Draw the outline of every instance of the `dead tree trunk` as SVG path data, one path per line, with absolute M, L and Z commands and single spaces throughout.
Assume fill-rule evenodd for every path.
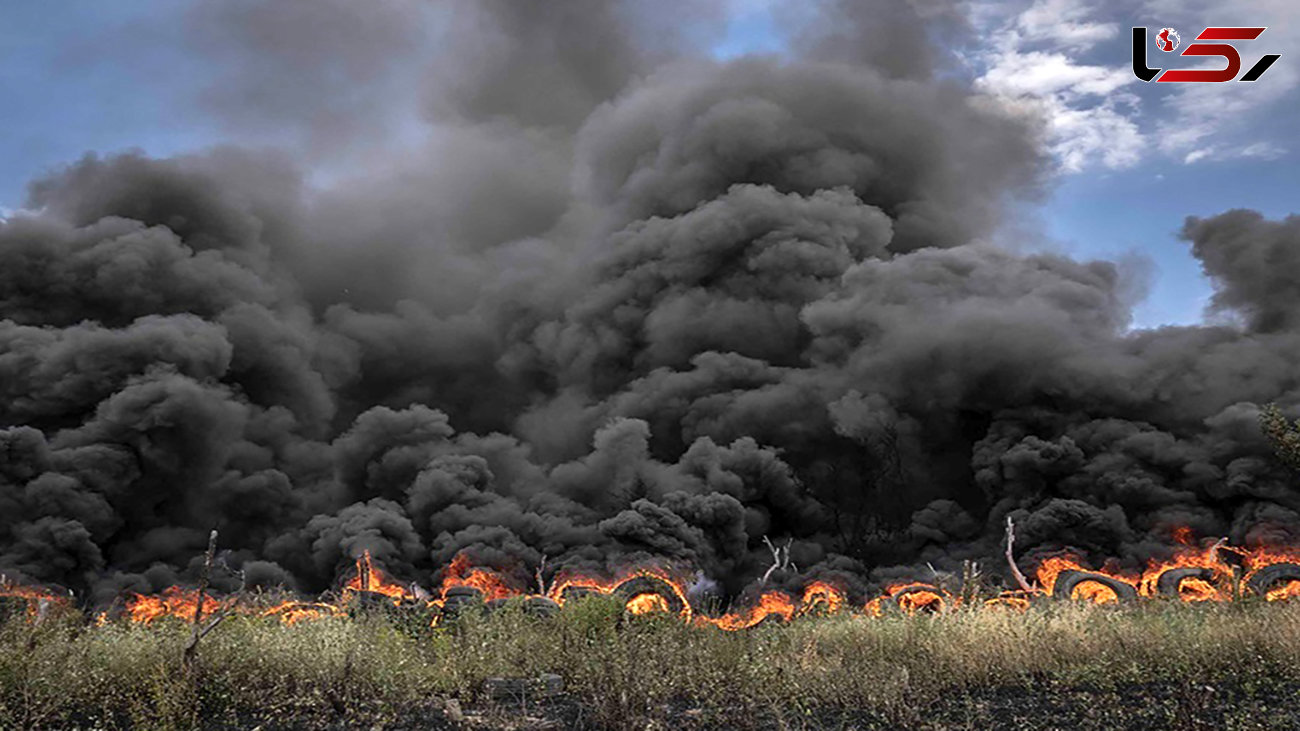
M 192 664 L 199 641 L 207 632 L 202 629 L 203 609 L 207 590 L 210 579 L 211 570 L 215 555 L 218 532 L 214 528 L 211 532 L 203 566 L 201 571 L 197 595 L 197 600 L 192 625 L 191 637 L 184 650 L 183 657 L 183 665 L 188 669 Z
M 1013 552 L 1013 547 L 1015 538 L 1013 520 L 1009 514 L 1006 519 L 1006 549 L 1005 556 L 1013 576 L 1022 591 L 1029 593 L 1033 591 L 1026 578 L 1018 567 L 1014 559 Z

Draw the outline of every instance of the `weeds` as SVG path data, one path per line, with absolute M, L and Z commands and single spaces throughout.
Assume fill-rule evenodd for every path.
M 1243 685 L 1300 681 L 1300 607 L 1258 604 L 1191 607 L 1165 603 L 1117 609 L 1050 603 L 1023 613 L 998 609 L 959 610 L 939 617 L 865 619 L 839 615 L 732 633 L 684 625 L 669 617 L 628 618 L 606 597 L 574 601 L 553 619 L 534 618 L 512 605 L 487 617 L 473 613 L 440 627 L 416 626 L 398 616 L 336 617 L 285 627 L 270 619 L 232 616 L 205 639 L 191 673 L 182 671 L 180 656 L 189 634 L 183 622 L 89 626 L 70 614 L 43 625 L 36 636 L 21 616 L 0 627 L 0 728 L 68 727 L 178 729 L 296 722 L 304 727 L 362 720 L 378 728 L 435 708 L 444 697 L 478 704 L 484 679 L 559 673 L 590 724 L 635 728 L 666 719 L 673 709 L 696 708 L 735 727 L 777 715 L 789 721 L 836 709 L 858 709 L 900 724 L 916 718 L 916 709 L 945 696 L 963 698 L 971 689 L 1056 687 L 1104 689 L 1166 681 L 1177 689 L 1170 702 L 1178 719 L 1197 712 L 1213 693 L 1204 689 L 1227 677 Z

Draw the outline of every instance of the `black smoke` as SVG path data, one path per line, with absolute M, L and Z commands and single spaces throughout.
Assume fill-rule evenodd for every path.
M 1217 286 L 1212 325 L 1130 331 L 1131 272 L 1119 264 L 1021 252 L 999 227 L 1009 203 L 1038 195 L 1047 174 L 1037 128 L 942 72 L 951 59 L 931 53 L 899 66 L 899 46 L 925 45 L 917 23 L 957 40 L 966 30 L 958 6 L 923 14 L 904 0 L 878 0 L 875 13 L 830 3 L 795 25 L 791 56 L 712 61 L 698 49 L 720 20 L 707 6 L 671 34 L 667 19 L 615 2 L 568 3 L 554 16 L 532 3 L 465 4 L 430 22 L 426 5 L 394 3 L 359 18 L 352 3 L 246 2 L 195 11 L 200 44 L 226 71 L 200 107 L 243 134 L 270 125 L 291 135 L 281 152 L 235 145 L 160 160 L 137 153 L 90 155 L 31 184 L 27 210 L 0 222 L 0 570 L 26 579 L 70 586 L 100 600 L 191 579 L 211 528 L 218 528 L 226 559 L 257 583 L 320 592 L 363 550 L 395 575 L 425 582 L 461 550 L 529 585 L 534 567 L 609 567 L 652 558 L 695 569 L 735 596 L 772 563 L 764 538 L 785 546 L 797 571 L 776 572 L 778 584 L 825 577 L 849 583 L 995 556 L 1007 514 L 1021 525 L 1019 546 L 1032 555 L 1069 547 L 1092 559 L 1138 560 L 1167 549 L 1175 526 L 1243 542 L 1300 540 L 1300 497 L 1256 426 L 1262 402 L 1300 409 L 1300 325 L 1294 313 L 1300 226 L 1242 210 L 1187 222 L 1183 234 Z M 379 143 L 409 104 L 425 133 L 399 152 Z M 348 162 L 328 183 L 312 177 L 334 154 Z M 433 52 L 418 34 L 432 24 L 447 35 Z

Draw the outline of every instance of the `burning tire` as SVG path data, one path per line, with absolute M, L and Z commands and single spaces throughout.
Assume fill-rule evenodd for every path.
M 919 613 L 941 613 L 946 609 L 950 599 L 944 591 L 936 587 L 924 584 L 918 584 L 899 589 L 892 594 L 890 598 L 894 607 L 906 614 L 911 615 Z
M 1057 575 L 1052 593 L 1053 598 L 1071 600 L 1076 599 L 1075 592 L 1081 588 L 1086 591 L 1089 584 L 1100 585 L 1102 592 L 1108 592 L 1106 600 L 1092 599 L 1097 603 L 1110 603 L 1108 594 L 1113 594 L 1115 602 L 1124 602 L 1135 601 L 1138 596 L 1137 588 L 1132 585 L 1101 573 L 1073 570 L 1064 570 Z
M 983 602 L 983 606 L 992 608 L 1012 610 L 1022 612 L 1027 611 L 1041 595 L 1036 593 L 1019 590 L 1008 590 L 995 597 L 987 599 Z
M 577 601 L 589 597 L 601 595 L 601 593 L 589 587 L 573 585 L 564 587 L 558 596 L 558 602 L 561 606 L 571 601 Z
M 685 605 L 671 585 L 661 579 L 650 576 L 637 576 L 620 583 L 613 591 L 613 595 L 633 613 L 645 613 L 661 611 L 673 614 L 682 614 L 685 609 Z
M 1267 597 L 1270 589 L 1274 589 L 1277 585 L 1293 581 L 1300 581 L 1300 564 L 1290 563 L 1280 563 L 1269 565 L 1252 573 L 1246 582 L 1247 588 L 1254 594 L 1261 597 Z
M 1230 598 L 1219 583 L 1219 575 L 1212 569 L 1204 567 L 1183 567 L 1165 570 L 1156 579 L 1156 591 L 1158 595 L 1193 602 Z M 1184 586 L 1188 581 L 1193 582 Z
M 1211 569 L 1200 567 L 1185 567 L 1172 569 L 1162 572 L 1157 579 L 1156 585 L 1157 593 L 1163 596 L 1180 597 L 1179 587 L 1186 579 L 1197 579 L 1212 583 L 1215 578 L 1214 573 Z

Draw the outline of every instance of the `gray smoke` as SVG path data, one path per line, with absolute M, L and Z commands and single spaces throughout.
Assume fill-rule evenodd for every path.
M 224 71 L 200 107 L 242 133 L 273 125 L 290 135 L 282 153 L 232 146 L 161 160 L 134 153 L 88 156 L 30 185 L 29 210 L 0 225 L 0 570 L 85 591 L 97 600 L 192 579 L 209 530 L 255 583 L 321 591 L 363 550 L 395 575 L 425 583 L 460 550 L 529 586 L 535 566 L 609 568 L 651 558 L 703 572 L 698 583 L 737 596 L 772 563 L 762 538 L 789 545 L 798 573 L 774 572 L 778 586 L 823 577 L 864 592 L 868 581 L 995 555 L 1005 515 L 1016 516 L 1029 557 L 1064 548 L 1134 562 L 1167 550 L 1175 526 L 1249 543 L 1300 539 L 1300 500 L 1256 425 L 1261 402 L 1300 409 L 1300 331 L 1293 312 L 1300 226 L 1242 210 L 1188 222 L 1183 234 L 1217 285 L 1215 325 L 1128 331 L 1132 271 L 1119 264 L 1020 252 L 998 229 L 1008 203 L 1038 193 L 1046 168 L 1036 129 L 940 73 L 947 59 L 931 53 L 901 67 L 899 47 L 930 48 L 920 28 L 959 37 L 962 6 L 891 1 L 821 5 L 795 23 L 790 56 L 715 62 L 700 50 L 719 22 L 708 6 L 676 33 L 643 8 L 609 2 L 452 4 L 443 10 L 397 2 L 358 16 L 352 4 L 244 1 L 195 10 L 200 43 Z M 348 163 L 323 184 L 312 172 L 334 158 Z M 447 41 L 429 51 L 425 31 Z

